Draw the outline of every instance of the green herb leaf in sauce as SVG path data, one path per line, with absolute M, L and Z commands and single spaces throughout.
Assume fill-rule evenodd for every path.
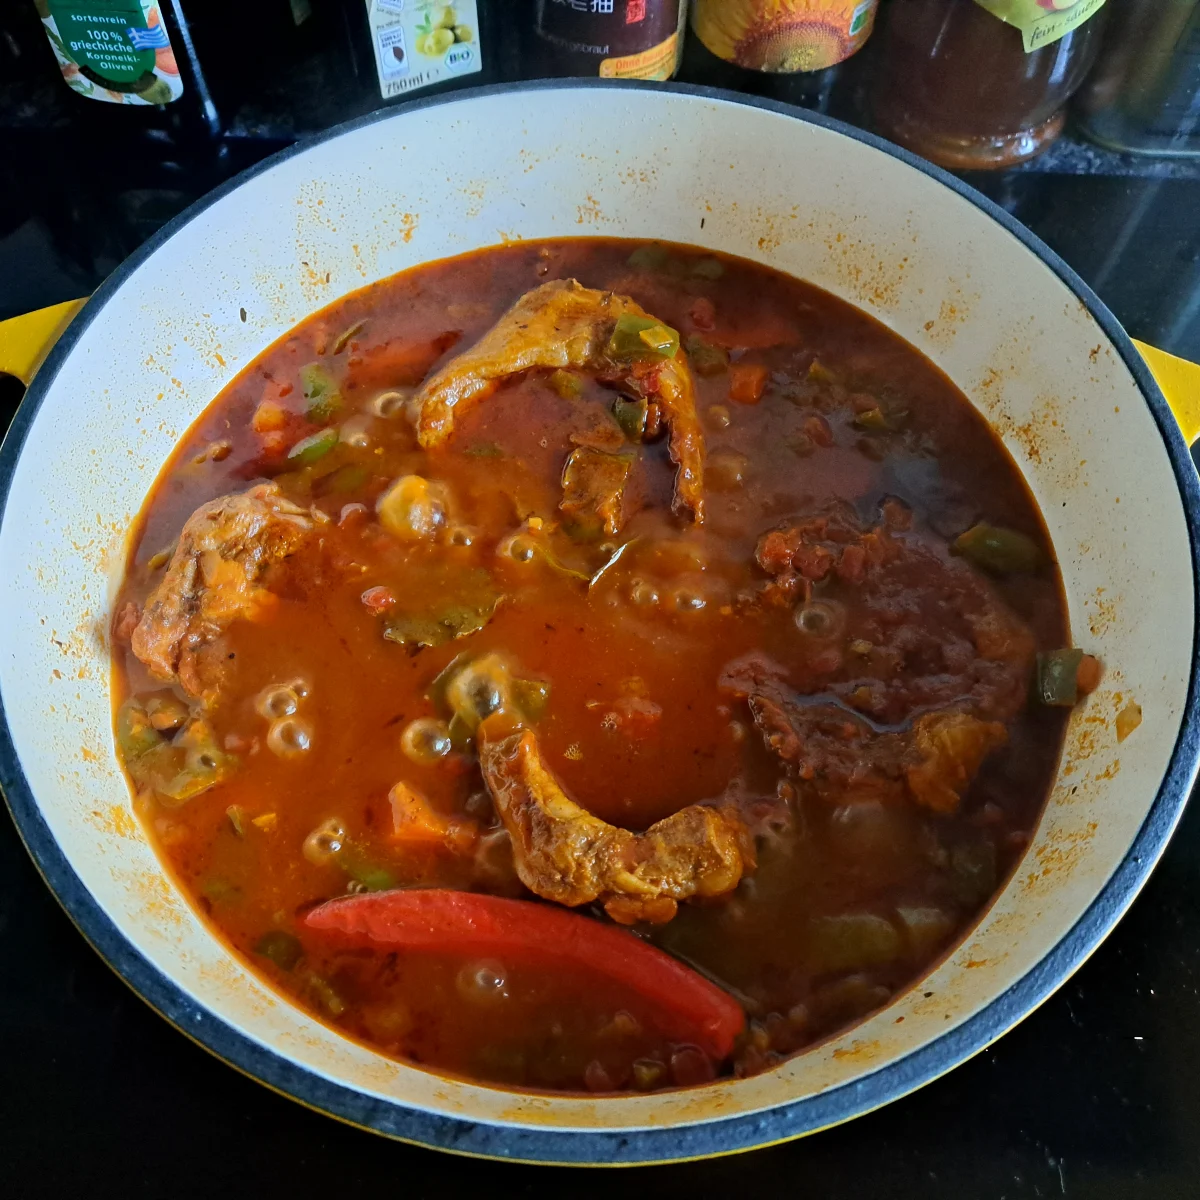
M 349 876 L 368 891 L 383 891 L 395 887 L 395 878 L 389 871 L 376 864 L 353 859 L 342 864 Z
M 481 569 L 471 569 L 441 582 L 440 596 L 444 597 L 442 604 L 433 611 L 390 612 L 383 623 L 383 635 L 386 640 L 406 647 L 412 655 L 424 648 L 439 646 L 479 631 L 487 625 L 502 597 L 495 587 L 490 575 Z
M 513 700 L 523 716 L 531 722 L 538 722 L 544 714 L 549 700 L 550 686 L 546 681 L 526 679 L 513 679 L 511 686 Z
M 643 397 L 637 399 L 618 396 L 612 406 L 613 416 L 628 440 L 633 441 L 641 441 L 646 427 L 648 411 L 648 401 Z
M 558 507 L 568 521 L 567 532 L 576 541 L 593 541 L 604 533 L 616 535 L 624 522 L 623 510 L 624 496 L 635 460 L 635 453 L 631 451 L 609 454 L 583 447 L 573 450 L 564 468 L 562 479 L 563 498 Z
M 816 918 L 809 925 L 809 951 L 820 972 L 855 970 L 891 962 L 902 954 L 904 948 L 899 932 L 893 923 L 882 916 L 867 912 L 856 912 Z
M 723 277 L 725 270 L 723 263 L 715 257 L 706 257 L 692 262 L 690 266 L 690 274 L 708 280 L 717 280 Z
M 1036 696 L 1041 704 L 1053 707 L 1073 707 L 1079 698 L 1078 679 L 1079 668 L 1084 652 L 1078 648 L 1065 648 L 1037 655 L 1036 682 Z
M 383 636 L 387 640 L 406 647 L 412 651 L 442 645 L 480 630 L 487 624 L 490 614 L 464 608 L 454 608 L 437 617 L 424 617 L 407 615 L 390 618 L 384 624 Z
M 503 540 L 497 548 L 497 554 L 510 558 L 518 563 L 543 563 L 556 573 L 566 578 L 587 582 L 592 577 L 589 573 L 570 566 L 559 557 L 552 548 L 544 531 L 527 527 Z M 573 528 L 567 532 L 573 535 L 577 532 Z
M 163 739 L 153 727 L 142 703 L 131 697 L 122 704 L 117 717 L 117 737 L 118 745 L 129 766 L 130 761 L 163 744 Z
M 996 851 L 992 841 L 982 839 L 957 845 L 950 851 L 950 880 L 952 888 L 962 903 L 972 906 L 979 904 L 994 892 L 997 882 Z
M 670 255 L 666 247 L 657 243 L 652 243 L 637 248 L 629 256 L 627 260 L 628 265 L 637 269 L 650 270 L 661 270 L 667 265 Z
M 356 464 L 346 464 L 319 479 L 320 486 L 319 490 L 322 495 L 332 492 L 342 494 L 358 491 L 367 481 L 369 473 L 366 467 Z
M 820 383 L 833 383 L 837 382 L 837 376 L 818 359 L 814 359 L 810 365 L 807 373 L 807 377 L 810 381 Z
M 692 366 L 696 373 L 703 377 L 710 377 L 726 372 L 729 364 L 729 355 L 727 350 L 706 341 L 698 335 L 692 335 L 687 340 L 685 347 Z
M 966 558 L 974 564 L 996 575 L 1006 575 L 1016 573 L 1034 573 L 1042 565 L 1042 555 L 1036 543 L 1025 535 L 1012 530 L 980 522 L 959 536 L 951 546 L 952 552 Z
M 572 400 L 580 398 L 584 391 L 583 381 L 576 373 L 562 369 L 555 369 L 548 378 L 549 385 L 563 400 Z
M 365 319 L 355 323 L 341 333 L 336 340 L 333 346 L 332 353 L 336 355 L 342 351 L 347 345 L 364 327 L 366 323 Z
M 859 428 L 869 432 L 887 432 L 890 427 L 887 418 L 880 407 L 877 406 L 855 414 L 852 422 Z
M 270 960 L 275 966 L 284 971 L 291 971 L 302 956 L 303 950 L 300 942 L 295 936 L 284 931 L 274 930 L 263 934 L 255 945 L 254 952 Z
M 606 349 L 608 356 L 617 361 L 630 361 L 638 359 L 669 359 L 675 357 L 679 348 L 679 335 L 677 331 L 652 317 L 642 317 L 629 313 L 624 313 L 618 318 Z
M 287 457 L 289 462 L 303 466 L 310 465 L 325 456 L 339 443 L 338 430 L 328 429 L 303 439 L 291 447 Z
M 219 747 L 208 723 L 200 717 L 190 718 L 170 741 L 153 728 L 145 708 L 139 700 L 132 698 L 122 705 L 117 717 L 117 741 L 129 773 L 139 788 L 153 790 L 164 803 L 182 804 L 224 781 L 238 761 Z
M 222 876 L 210 876 L 202 881 L 200 885 L 200 891 L 206 898 L 214 903 L 228 903 L 238 900 L 241 895 L 241 889 Z
M 343 406 L 343 397 L 337 384 L 329 370 L 319 363 L 310 363 L 300 368 L 299 375 L 303 393 L 306 402 L 305 415 L 309 420 L 319 424 L 328 424 L 338 415 Z

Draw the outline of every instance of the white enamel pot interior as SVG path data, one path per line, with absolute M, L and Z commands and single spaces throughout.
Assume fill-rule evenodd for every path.
M 310 1106 L 392 1136 L 467 1153 L 546 1162 L 648 1162 L 715 1154 L 795 1136 L 852 1117 L 917 1087 L 979 1050 L 1036 1006 L 1082 962 L 1128 905 L 1176 823 L 1196 772 L 1196 704 L 1193 685 L 1197 488 L 1190 458 L 1158 392 L 1120 327 L 1075 276 L 1033 237 L 962 184 L 882 142 L 834 123 L 696 90 L 578 83 L 473 92 L 379 114 L 283 154 L 203 200 L 125 264 L 85 307 L 38 376 L 3 448 L 0 554 L 2 781 L 21 832 L 49 883 L 95 948 L 169 1021 L 231 1063 Z M 505 241 L 579 235 L 670 239 L 737 254 L 809 280 L 870 312 L 937 362 L 997 429 L 1036 494 L 1060 557 L 1075 639 L 1107 663 L 1105 683 L 1072 717 L 1062 764 L 1044 817 L 1023 861 L 980 923 L 930 975 L 877 1015 L 767 1074 L 683 1092 L 615 1099 L 513 1093 L 441 1077 L 382 1058 L 311 1020 L 260 982 L 213 937 L 161 869 L 134 816 L 111 738 L 107 625 L 129 525 L 176 440 L 238 370 L 294 324 L 339 295 L 416 264 Z M 1142 725 L 1119 744 L 1115 717 L 1133 702 L 1143 711 Z

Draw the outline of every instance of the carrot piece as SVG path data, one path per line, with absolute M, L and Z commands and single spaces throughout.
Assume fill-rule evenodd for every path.
M 590 971 L 629 989 L 653 1006 L 661 1032 L 676 1040 L 695 1043 L 719 1061 L 729 1054 L 746 1021 L 742 1008 L 732 997 L 688 967 L 624 930 L 549 905 L 444 889 L 386 891 L 333 900 L 307 913 L 305 926 L 348 948 L 406 949 L 462 955 L 488 954 L 532 964 Z
M 393 829 L 389 839 L 394 845 L 428 849 L 443 848 L 454 854 L 468 855 L 474 852 L 479 836 L 478 824 L 474 821 L 457 817 L 445 817 L 433 810 L 426 798 L 419 792 L 401 780 L 389 791 L 389 799 L 393 820 Z
M 394 785 L 388 794 L 393 818 L 393 840 L 409 842 L 442 843 L 446 840 L 448 829 L 446 820 L 432 810 L 424 796 L 402 781 Z
M 256 433 L 264 433 L 278 431 L 284 428 L 287 423 L 288 413 L 281 405 L 269 399 L 265 399 L 260 402 L 252 417 L 251 426 Z
M 768 370 L 764 365 L 739 363 L 729 366 L 730 388 L 730 397 L 736 402 L 749 405 L 758 403 L 762 397 L 768 376 Z

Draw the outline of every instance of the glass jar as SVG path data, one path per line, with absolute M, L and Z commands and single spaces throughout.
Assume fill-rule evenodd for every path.
M 1084 133 L 1104 146 L 1127 152 L 1172 157 L 1200 157 L 1200 0 L 1126 0 L 1113 8 L 1110 31 L 1099 61 L 1077 99 L 1075 108 Z
M 1030 158 L 1045 150 L 1063 130 L 1067 102 L 1084 80 L 1099 51 L 1106 13 L 1101 0 L 1045 0 L 1010 0 L 1006 6 L 994 0 L 895 0 L 883 10 L 880 72 L 873 93 L 872 118 L 879 132 L 936 163 L 954 169 L 1002 168 Z M 1018 9 L 1024 5 L 1039 15 L 1024 29 L 993 14 L 990 8 Z M 1049 32 L 1038 38 L 1037 23 Z

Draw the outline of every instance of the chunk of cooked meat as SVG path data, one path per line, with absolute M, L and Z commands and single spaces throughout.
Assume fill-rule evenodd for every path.
M 628 515 L 625 511 L 624 496 L 633 464 L 633 456 L 628 453 L 613 454 L 586 447 L 578 447 L 571 453 L 564 468 L 562 482 L 564 493 L 559 507 L 568 520 L 584 534 L 595 536 L 603 532 L 613 536 L 619 532 Z
M 1025 704 L 1035 656 L 1034 638 L 1025 623 L 1003 603 L 991 583 L 962 559 L 953 558 L 922 539 L 897 532 L 885 524 L 864 531 L 853 514 L 839 508 L 766 533 L 759 540 L 756 558 L 771 579 L 757 597 L 765 610 L 794 606 L 799 636 L 793 640 L 797 657 L 784 674 L 795 692 L 807 695 L 826 693 L 878 723 L 897 726 L 918 712 L 953 707 L 989 720 L 1010 721 Z M 749 684 L 739 694 L 750 695 L 757 660 L 750 660 Z M 735 665 L 728 678 L 736 692 L 739 668 Z
M 783 685 L 766 683 L 749 697 L 749 707 L 769 749 L 777 754 L 806 788 L 821 801 L 837 804 L 870 799 L 892 802 L 908 799 L 941 813 L 953 812 L 987 755 L 1008 740 L 1005 724 L 954 711 L 927 713 L 916 718 L 910 728 L 900 731 L 880 731 L 858 714 L 832 703 L 812 702 L 789 694 Z
M 938 812 L 953 812 L 988 754 L 1007 741 L 1006 725 L 1026 703 L 1035 645 L 1030 630 L 997 596 L 991 584 L 968 565 L 905 533 L 909 522 L 886 510 L 881 526 L 863 531 L 853 513 L 840 508 L 768 532 L 759 540 L 756 559 L 772 580 L 758 596 L 765 609 L 796 603 L 796 658 L 785 667 L 756 653 L 732 665 L 722 681 L 727 690 L 746 699 L 768 747 L 787 764 L 801 786 L 820 799 L 834 803 L 869 797 L 893 801 L 907 799 Z
M 745 826 L 734 812 L 701 805 L 691 805 L 638 833 L 613 826 L 595 817 L 570 799 L 544 762 L 534 733 L 528 730 L 489 736 L 488 721 L 480 728 L 480 756 L 483 775 L 512 843 L 517 874 L 528 888 L 544 898 L 573 907 L 601 899 L 612 918 L 626 924 L 642 919 L 661 924 L 675 916 L 678 901 L 694 896 L 711 897 L 731 892 L 753 861 Z
M 264 583 L 271 569 L 296 551 L 310 535 L 314 526 L 307 512 L 284 498 L 276 484 L 265 484 L 243 493 L 220 497 L 199 507 L 188 519 L 163 579 L 151 594 L 131 640 L 132 650 L 158 680 L 178 682 L 188 694 L 210 702 L 214 697 L 223 671 L 224 656 L 216 642 L 227 627 L 239 618 L 253 617 L 268 600 Z
M 474 346 L 458 355 L 427 380 L 416 397 L 419 413 L 418 429 L 420 444 L 427 449 L 443 444 L 452 434 L 457 415 L 492 391 L 498 381 L 529 369 L 593 369 L 614 382 L 625 380 L 640 393 L 657 399 L 669 427 L 669 453 L 677 468 L 673 511 L 703 521 L 704 439 L 696 410 L 694 383 L 685 351 L 655 363 L 614 364 L 605 359 L 604 351 L 618 316 L 650 316 L 629 297 L 584 287 L 572 279 L 545 283 L 522 296 Z
M 937 812 L 948 813 L 956 810 L 962 795 L 974 778 L 987 755 L 1007 742 L 1007 730 L 1002 723 L 985 721 L 964 713 L 945 712 L 925 715 L 915 722 L 911 748 L 905 766 L 905 777 L 909 790 L 918 803 Z

